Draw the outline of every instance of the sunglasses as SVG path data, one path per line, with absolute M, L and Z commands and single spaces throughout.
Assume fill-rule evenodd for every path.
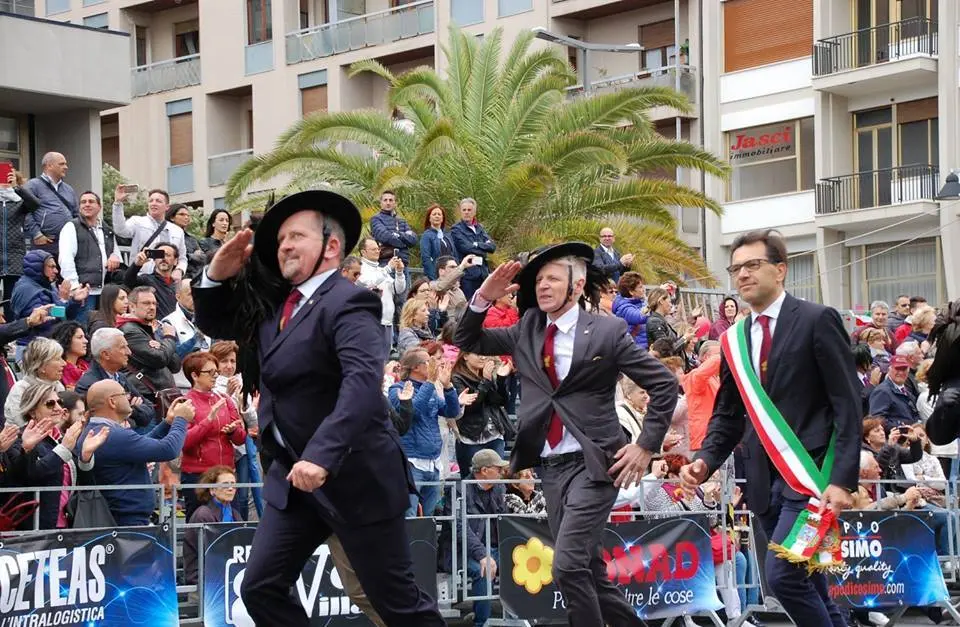
M 58 399 L 52 399 L 44 402 L 44 407 L 48 409 L 53 409 L 57 407 L 63 408 L 64 406 L 62 402 Z

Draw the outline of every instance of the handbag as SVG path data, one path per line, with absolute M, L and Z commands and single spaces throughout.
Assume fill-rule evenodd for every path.
M 105 498 L 98 489 L 74 491 L 71 495 L 64 513 L 71 528 L 116 528 L 116 522 Z
M 134 377 L 138 381 L 146 387 L 149 392 L 154 395 L 154 404 L 156 411 L 156 415 L 159 420 L 163 420 L 166 416 L 167 412 L 174 401 L 184 395 L 180 389 L 175 387 L 158 389 L 154 385 L 143 373 L 128 363 L 127 369 Z

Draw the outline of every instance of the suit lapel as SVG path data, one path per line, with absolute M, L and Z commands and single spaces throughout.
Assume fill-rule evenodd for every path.
M 575 334 L 573 350 L 571 362 L 568 374 L 561 383 L 561 388 L 567 380 L 571 379 L 584 360 L 590 343 L 594 317 L 584 311 L 580 311 L 578 321 L 575 330 Z
M 785 344 L 789 341 L 789 329 L 792 328 L 798 303 L 796 299 L 787 294 L 783 302 L 779 316 L 776 321 L 776 327 L 773 334 L 771 350 L 768 360 L 767 388 L 771 385 L 777 372 L 780 354 L 783 352 Z
M 322 283 L 306 301 L 291 319 L 287 322 L 282 331 L 277 332 L 283 307 L 282 303 L 277 312 L 270 322 L 271 326 L 272 339 L 262 359 L 266 360 L 295 330 L 309 315 L 310 311 L 314 308 L 324 294 L 329 291 L 340 277 L 339 273 L 335 272 Z

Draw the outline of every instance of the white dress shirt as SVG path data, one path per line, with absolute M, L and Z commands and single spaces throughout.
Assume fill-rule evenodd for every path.
M 562 382 L 569 373 L 571 366 L 578 319 L 580 310 L 579 306 L 574 306 L 553 322 L 558 327 L 554 340 L 554 366 L 558 381 Z M 546 441 L 541 453 L 543 457 L 573 452 L 582 450 L 581 445 L 569 431 L 564 426 L 562 438 L 557 446 L 552 449 Z M 549 317 L 546 324 L 550 324 Z
M 760 370 L 760 354 L 763 336 L 763 331 L 762 327 L 758 321 L 759 315 L 765 315 L 772 319 L 768 322 L 771 338 L 774 336 L 776 324 L 786 295 L 786 291 L 782 291 L 779 297 L 765 309 L 759 312 L 754 311 L 751 318 L 751 355 L 752 363 L 755 371 L 759 376 Z
M 115 234 L 121 237 L 131 238 L 130 255 L 131 264 L 152 234 L 159 228 L 160 224 L 149 215 L 125 217 L 123 203 L 115 202 L 112 207 L 113 227 Z M 171 243 L 179 248 L 179 257 L 176 267 L 186 273 L 187 261 L 184 233 L 180 227 L 167 220 L 165 227 L 151 243 L 151 248 L 160 243 Z M 154 264 L 152 260 L 148 260 L 141 269 L 140 274 L 149 274 L 154 272 Z
M 402 294 L 406 289 L 405 277 L 403 272 L 396 272 L 386 266 L 382 267 L 376 262 L 361 258 L 361 271 L 356 284 L 371 289 L 377 288 L 381 290 L 382 321 L 381 326 L 392 326 L 395 312 L 395 294 Z
M 64 280 L 69 280 L 74 287 L 79 288 L 79 279 L 76 267 L 76 257 L 78 250 L 78 244 L 76 228 L 72 221 L 68 221 L 63 227 L 58 237 L 58 245 L 59 249 L 58 260 L 61 275 Z M 101 284 L 105 274 L 108 258 L 106 254 L 104 232 L 102 228 L 102 222 L 98 219 L 97 225 L 92 228 L 100 249 L 103 271 L 101 278 Z M 115 240 L 113 246 L 113 251 L 109 258 L 115 258 L 118 262 L 122 260 Z M 90 294 L 97 295 L 101 293 L 102 287 L 90 287 Z

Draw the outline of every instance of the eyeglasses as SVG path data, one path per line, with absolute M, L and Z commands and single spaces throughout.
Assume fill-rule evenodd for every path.
M 753 273 L 760 269 L 763 265 L 771 263 L 768 259 L 752 259 L 739 264 L 734 264 L 727 267 L 727 272 L 732 276 L 739 274 L 742 269 L 746 268 L 748 272 Z
M 219 374 L 219 371 L 216 369 L 207 369 L 205 370 L 200 370 L 199 372 L 200 374 L 204 374 L 214 376 Z
M 57 407 L 63 408 L 64 406 L 62 402 L 58 399 L 52 399 L 44 402 L 44 407 L 48 409 L 53 409 Z

